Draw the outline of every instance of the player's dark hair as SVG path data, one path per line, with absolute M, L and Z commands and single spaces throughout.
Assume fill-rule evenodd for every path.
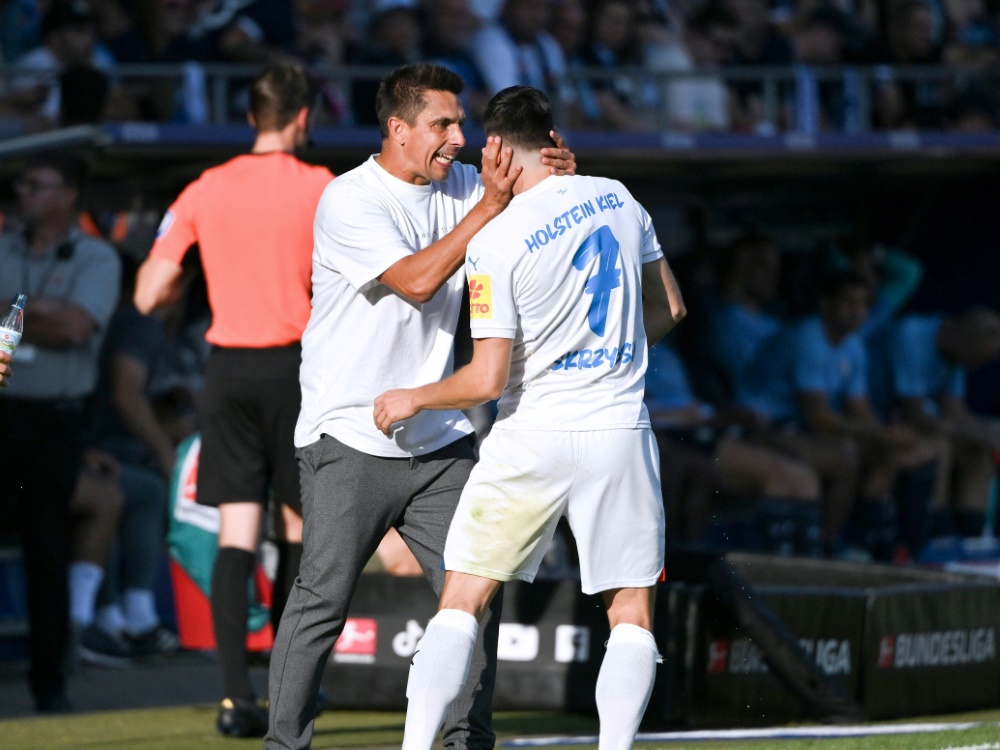
M 496 94 L 487 105 L 483 118 L 484 128 L 488 136 L 496 135 L 501 137 L 504 144 L 527 150 L 533 150 L 556 145 L 549 133 L 554 129 L 551 103 L 545 94 L 539 90 L 528 86 L 511 86 Z
M 301 65 L 286 63 L 269 66 L 253 83 L 250 92 L 250 110 L 257 130 L 261 132 L 279 131 L 292 122 L 302 108 L 311 109 L 316 102 L 318 90 L 314 82 Z
M 453 93 L 457 96 L 463 91 L 464 83 L 460 76 L 444 67 L 428 63 L 418 63 L 400 67 L 384 78 L 381 82 L 376 95 L 376 111 L 382 139 L 388 139 L 388 118 L 397 117 L 412 126 L 426 105 L 425 91 L 440 91 Z

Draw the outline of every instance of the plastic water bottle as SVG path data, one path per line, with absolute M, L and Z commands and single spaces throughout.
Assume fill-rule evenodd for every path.
M 18 294 L 9 310 L 0 321 L 0 352 L 6 352 L 12 356 L 21 338 L 23 329 L 23 311 L 27 297 L 23 294 Z

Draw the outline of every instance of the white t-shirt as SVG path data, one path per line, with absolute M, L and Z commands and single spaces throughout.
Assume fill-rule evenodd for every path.
M 373 400 L 387 389 L 424 385 L 449 375 L 453 368 L 453 340 L 462 298 L 465 270 L 457 271 L 428 302 L 419 305 L 404 298 L 376 279 L 395 262 L 432 244 L 456 226 L 479 201 L 484 191 L 476 168 L 455 162 L 446 181 L 418 187 L 390 176 L 373 158 L 332 181 L 321 196 L 314 224 L 312 313 L 302 338 L 302 406 L 295 432 L 295 444 L 298 448 L 318 440 L 323 432 L 362 452 L 382 457 L 404 457 L 429 453 L 472 432 L 472 426 L 459 411 L 425 411 L 401 423 L 390 439 L 376 429 L 373 418 Z
M 618 181 L 596 176 L 549 177 L 513 199 L 507 209 L 477 234 L 467 250 L 472 335 L 476 338 L 513 338 L 511 376 L 501 398 L 496 426 L 511 429 L 588 430 L 644 427 L 650 425 L 643 398 L 647 351 L 642 315 L 641 266 L 663 256 L 648 213 Z

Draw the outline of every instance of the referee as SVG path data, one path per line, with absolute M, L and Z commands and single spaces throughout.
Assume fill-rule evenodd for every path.
M 251 152 L 206 171 L 183 191 L 165 215 L 149 257 L 139 270 L 134 304 L 145 314 L 176 301 L 182 288 L 182 261 L 189 248 L 198 244 L 213 318 L 205 339 L 213 346 L 205 374 L 197 501 L 220 509 L 219 547 L 212 578 L 211 603 L 224 692 L 216 723 L 219 733 L 241 737 L 264 736 L 268 713 L 258 705 L 250 678 L 246 650 L 248 589 L 269 496 L 281 507 L 277 519 L 279 557 L 272 610 L 275 631 L 301 558 L 302 525 L 298 473 L 292 436 L 300 406 L 300 338 L 310 315 L 312 223 L 321 192 L 334 176 L 325 168 L 302 163 L 293 153 L 307 141 L 315 89 L 301 67 L 284 63 L 267 69 L 251 86 L 249 120 L 258 132 Z

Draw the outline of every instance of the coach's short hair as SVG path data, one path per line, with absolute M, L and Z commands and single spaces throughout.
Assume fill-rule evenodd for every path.
M 289 63 L 280 63 L 267 68 L 253 83 L 250 92 L 250 112 L 253 117 L 256 129 L 264 132 L 279 131 L 293 121 L 302 108 L 311 109 L 317 101 L 318 89 L 313 80 L 301 65 Z
M 551 103 L 543 92 L 533 87 L 519 85 L 506 88 L 495 95 L 487 105 L 483 118 L 484 128 L 488 136 L 496 135 L 501 137 L 506 145 L 532 150 L 555 145 L 550 133 L 554 128 Z
M 400 67 L 384 78 L 381 82 L 376 95 L 376 111 L 382 139 L 388 139 L 388 118 L 397 117 L 412 126 L 426 105 L 425 91 L 444 91 L 458 95 L 462 92 L 464 85 L 462 78 L 452 71 L 444 67 L 428 63 L 417 63 Z

